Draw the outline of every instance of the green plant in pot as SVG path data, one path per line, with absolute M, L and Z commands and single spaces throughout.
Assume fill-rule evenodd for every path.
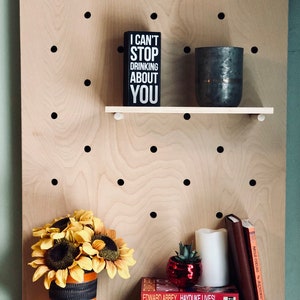
M 200 256 L 198 255 L 197 251 L 193 249 L 192 244 L 183 244 L 181 241 L 179 244 L 179 251 L 175 251 L 176 255 L 170 257 L 168 261 L 167 268 L 167 274 L 169 281 L 175 285 L 180 288 L 187 288 L 191 287 L 197 283 L 202 273 L 202 268 Z

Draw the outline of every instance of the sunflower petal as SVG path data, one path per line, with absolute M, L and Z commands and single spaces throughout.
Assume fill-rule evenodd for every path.
M 94 231 L 97 232 L 101 232 L 103 229 L 104 225 L 102 221 L 100 221 L 102 220 L 96 217 L 94 217 L 93 220 Z
M 136 260 L 132 257 L 126 257 L 122 260 L 125 260 L 127 265 L 130 266 L 134 266 L 136 264 Z
M 90 258 L 83 256 L 81 256 L 77 262 L 77 263 L 79 266 L 81 268 L 85 270 L 90 270 L 88 271 L 92 270 L 92 262 Z
M 32 281 L 34 282 L 36 281 L 46 273 L 50 270 L 49 269 L 47 266 L 43 265 L 42 265 L 38 267 L 33 275 Z
M 118 268 L 118 273 L 121 278 L 126 279 L 130 278 L 130 275 L 129 270 L 127 265 L 123 266 L 125 267 L 121 267 L 123 268 L 121 269 Z
M 99 251 L 103 249 L 105 246 L 106 245 L 104 241 L 102 240 L 96 239 L 98 240 L 96 240 L 92 243 L 92 247 L 97 250 Z
M 32 252 L 31 256 L 34 257 L 44 257 L 45 253 L 45 250 L 39 249 L 34 249 Z
M 44 279 L 44 286 L 48 291 L 50 288 L 51 283 L 55 278 L 55 274 L 57 273 L 53 270 L 50 270 L 47 274 Z
M 52 233 L 51 236 L 52 239 L 61 239 L 65 237 L 65 232 L 59 232 L 57 233 Z
M 93 234 L 93 231 L 92 231 L 88 229 L 87 228 L 89 227 L 85 227 L 85 229 L 78 231 L 74 233 L 74 238 L 75 238 L 77 242 L 82 243 L 86 242 L 90 242 Z
M 125 257 L 126 256 L 132 256 L 134 252 L 134 249 L 132 249 L 125 247 L 121 247 L 123 248 L 119 248 L 120 255 Z
M 45 264 L 45 259 L 41 258 L 38 258 L 33 261 L 27 264 L 34 268 L 36 268 L 40 266 Z
M 43 250 L 46 250 L 51 248 L 52 246 L 53 248 L 54 242 L 52 238 L 45 238 L 41 240 L 40 248 Z
M 93 212 L 91 211 L 79 210 L 74 212 L 74 218 L 80 222 L 82 224 L 88 225 L 92 225 L 93 221 L 92 222 L 93 216 Z
M 33 229 L 33 231 L 32 233 L 33 237 L 38 237 L 43 238 L 47 236 L 49 236 L 50 233 L 55 232 L 59 232 L 59 229 L 57 228 L 50 228 L 51 224 L 46 224 L 44 227 L 38 228 Z
M 60 269 L 56 271 L 56 278 L 55 283 L 62 288 L 66 287 L 66 282 L 68 274 L 68 269 Z
M 79 211 L 75 211 L 74 216 L 81 221 L 85 221 L 90 219 L 94 216 L 93 215 L 92 211 L 80 210 Z
M 124 262 L 125 261 L 128 266 L 132 266 L 136 264 L 136 262 L 134 258 L 133 257 L 134 249 L 131 249 L 128 248 L 124 249 L 120 249 L 120 256 Z
M 69 226 L 68 226 L 66 231 L 70 231 L 70 230 L 74 232 L 79 231 L 83 229 L 83 225 L 77 221 L 73 218 L 70 218 L 70 222 Z
M 110 261 L 106 261 L 106 267 L 108 276 L 112 279 L 114 278 L 117 272 L 117 268 L 114 264 L 114 263 Z
M 70 269 L 70 276 L 75 280 L 78 282 L 83 282 L 84 280 L 84 273 L 83 269 L 82 269 L 78 266 L 73 267 L 75 268 Z
M 115 261 L 114 262 L 114 263 L 118 269 L 121 269 L 127 266 L 126 262 L 123 260 L 119 259 Z
M 107 236 L 109 236 L 111 239 L 116 240 L 116 231 L 112 229 L 108 229 L 106 230 Z
M 40 249 L 41 241 L 43 240 L 39 240 L 39 241 L 32 245 L 31 248 L 33 250 Z
M 122 238 L 116 238 L 118 239 L 114 239 L 114 241 L 118 247 L 119 248 L 124 248 L 125 247 L 126 249 L 126 244 Z
M 47 235 L 47 231 L 43 228 L 36 228 L 38 229 L 33 229 L 32 235 L 34 236 L 32 237 L 40 237 L 40 238 L 44 236 L 46 233 Z
M 98 250 L 94 249 L 90 243 L 86 242 L 84 244 L 83 242 L 82 248 L 85 253 L 92 256 L 93 255 L 94 255 L 98 254 Z
M 80 209 L 82 210 L 78 210 L 74 211 L 74 214 L 73 215 L 75 219 L 79 219 L 80 217 L 84 212 L 84 210 Z
M 100 258 L 96 256 L 92 258 L 92 265 L 93 269 L 96 273 L 100 273 L 105 267 L 105 262 L 103 258 L 102 257 Z

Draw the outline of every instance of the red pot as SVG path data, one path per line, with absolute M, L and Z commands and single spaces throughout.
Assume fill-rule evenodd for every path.
M 167 274 L 169 281 L 175 285 L 179 288 L 188 288 L 194 286 L 198 281 L 202 273 L 202 267 L 201 260 L 197 262 L 191 263 L 184 263 L 176 261 L 176 260 L 174 256 L 170 257 L 167 265 Z

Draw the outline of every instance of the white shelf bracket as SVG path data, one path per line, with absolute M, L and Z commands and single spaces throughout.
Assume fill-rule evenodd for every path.
M 257 120 L 257 121 L 261 122 L 265 121 L 266 117 L 266 115 L 264 114 L 252 114 L 251 116 Z
M 266 117 L 266 115 L 264 114 L 251 114 L 249 115 L 251 119 L 252 118 L 260 122 L 261 122 L 265 121 Z
M 263 122 L 265 120 L 266 116 L 263 114 L 258 114 L 257 116 L 257 120 L 261 122 Z
M 114 119 L 118 121 L 124 119 L 124 114 L 120 112 L 115 112 L 114 115 Z

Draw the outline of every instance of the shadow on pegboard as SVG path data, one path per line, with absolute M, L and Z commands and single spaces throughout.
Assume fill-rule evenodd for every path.
M 100 36 L 97 38 L 105 40 L 104 48 L 105 58 L 103 62 L 104 66 L 101 71 L 100 77 L 102 81 L 102 86 L 99 92 L 100 100 L 104 105 L 115 106 L 119 106 L 123 104 L 123 62 L 124 32 L 129 31 L 149 31 L 146 24 L 139 20 L 139 24 L 134 18 L 130 19 L 121 18 L 116 18 L 115 15 L 106 15 L 103 19 L 103 29 L 110 23 L 110 35 Z
M 140 299 L 141 289 L 141 280 L 139 280 L 135 286 L 131 289 L 125 299 L 128 300 L 138 300 Z

